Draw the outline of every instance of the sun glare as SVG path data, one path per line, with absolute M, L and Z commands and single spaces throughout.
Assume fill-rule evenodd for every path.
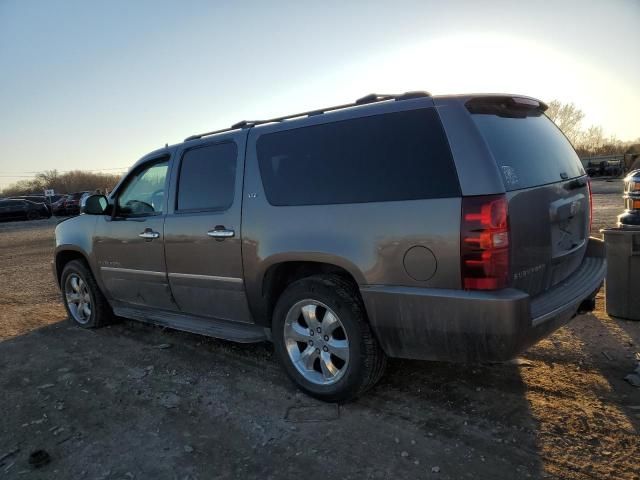
M 338 103 L 371 92 L 394 92 L 412 90 L 427 90 L 434 94 L 481 92 L 497 92 L 526 94 L 548 101 L 554 99 L 574 103 L 586 113 L 586 123 L 606 124 L 611 133 L 616 132 L 620 138 L 636 135 L 631 112 L 640 110 L 640 94 L 627 87 L 616 75 L 596 67 L 586 55 L 576 55 L 545 43 L 515 36 L 478 32 L 444 36 L 376 53 L 358 63 L 352 63 L 317 77 L 316 81 L 307 83 L 287 93 L 287 99 L 278 99 L 281 105 L 294 99 L 298 106 L 306 100 L 315 98 L 313 92 L 324 91 L 336 93 L 331 100 Z M 607 102 L 595 96 L 594 91 L 607 95 Z M 630 106 L 622 112 L 621 105 Z M 617 119 L 617 124 L 612 124 L 611 118 Z

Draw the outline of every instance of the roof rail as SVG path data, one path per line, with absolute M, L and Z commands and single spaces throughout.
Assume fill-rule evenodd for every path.
M 342 109 L 357 106 L 378 102 L 390 100 L 399 101 L 432 96 L 429 92 L 423 91 L 412 91 L 399 94 L 377 94 L 373 93 L 360 98 L 353 103 L 349 103 L 293 114 L 262 120 L 243 120 L 232 125 L 231 127 L 195 135 L 187 137 L 184 141 L 188 141 L 198 139 L 216 134 L 238 129 L 250 128 L 261 124 L 283 122 L 281 121 L 302 117 L 308 117 Z
M 231 127 L 213 131 L 208 132 L 200 134 L 196 134 L 188 137 L 184 139 L 185 142 L 202 138 L 203 137 L 212 135 L 229 131 L 234 130 L 241 127 L 239 127 L 231 126 Z
M 400 94 L 377 94 L 373 93 L 360 98 L 356 100 L 355 104 L 360 105 L 382 101 L 392 99 L 397 101 L 402 100 L 407 100 L 417 98 L 428 97 L 432 95 L 428 92 L 422 91 L 411 91 Z

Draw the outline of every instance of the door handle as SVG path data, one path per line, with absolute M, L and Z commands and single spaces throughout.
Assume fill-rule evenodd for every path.
M 217 227 L 216 228 L 207 232 L 208 236 L 220 239 L 229 238 L 234 236 L 235 234 L 235 230 Z
M 160 236 L 159 232 L 154 231 L 150 229 L 147 229 L 138 235 L 140 238 L 149 239 L 156 239 Z

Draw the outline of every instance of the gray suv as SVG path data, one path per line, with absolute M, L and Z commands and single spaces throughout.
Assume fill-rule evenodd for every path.
M 56 228 L 55 275 L 71 320 L 86 328 L 98 327 L 118 316 L 239 342 L 271 341 L 287 373 L 303 391 L 327 401 L 343 401 L 360 395 L 382 376 L 387 357 L 457 361 L 505 360 L 513 357 L 581 312 L 591 310 L 606 269 L 602 242 L 589 237 L 591 216 L 590 183 L 571 144 L 544 114 L 547 105 L 533 98 L 508 95 L 431 96 L 423 91 L 396 95 L 367 95 L 354 103 L 262 121 L 243 121 L 227 129 L 191 136 L 182 143 L 154 151 L 137 162 L 108 197 L 96 195 L 87 198 L 84 215 L 61 222 Z

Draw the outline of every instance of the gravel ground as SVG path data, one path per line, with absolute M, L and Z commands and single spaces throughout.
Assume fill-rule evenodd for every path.
M 0 478 L 177 479 L 243 478 L 348 478 L 486 479 L 549 478 L 568 479 L 640 479 L 640 390 L 622 380 L 635 366 L 634 354 L 640 349 L 640 323 L 610 319 L 603 311 L 601 294 L 595 313 L 579 317 L 512 363 L 488 365 L 453 365 L 441 363 L 393 360 L 380 384 L 359 401 L 338 407 L 320 403 L 298 392 L 279 369 L 269 344 L 239 345 L 126 321 L 101 330 L 88 331 L 70 326 L 60 302 L 50 268 L 55 220 L 0 224 L 0 412 Z M 594 232 L 613 223 L 621 209 L 620 182 L 594 181 Z M 29 465 L 29 454 L 40 449 L 48 451 L 50 462 L 37 469 Z

